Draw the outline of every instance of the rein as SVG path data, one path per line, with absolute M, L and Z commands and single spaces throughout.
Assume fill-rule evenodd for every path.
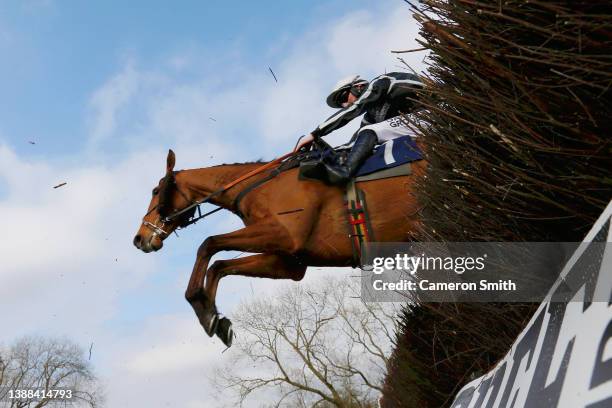
M 161 219 L 162 225 L 173 220 L 190 211 L 197 210 L 198 216 L 190 219 L 181 225 L 180 228 L 184 228 L 195 223 L 204 218 L 222 209 L 222 206 L 202 214 L 200 206 L 209 201 L 214 197 L 228 190 L 243 181 L 268 169 L 276 165 L 294 154 L 294 152 L 290 152 L 278 158 L 243 175 L 200 200 L 195 201 L 186 207 L 171 214 Z M 162 232 L 166 232 L 161 228 L 153 224 L 150 226 L 144 223 L 155 231 L 156 233 L 158 229 Z M 178 191 L 185 195 L 179 189 Z

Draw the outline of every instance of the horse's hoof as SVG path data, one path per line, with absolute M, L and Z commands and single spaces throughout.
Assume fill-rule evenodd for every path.
M 207 324 L 202 324 L 203 328 L 210 338 L 211 337 L 216 333 L 218 329 L 219 319 L 219 315 L 215 312 L 213 312 L 208 320 Z
M 234 334 L 231 321 L 228 318 L 224 317 L 219 320 L 216 332 L 217 338 L 218 336 L 227 348 L 231 347 L 234 336 Z

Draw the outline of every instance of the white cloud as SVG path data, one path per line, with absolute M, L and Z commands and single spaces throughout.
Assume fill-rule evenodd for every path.
M 221 353 L 225 347 L 219 342 L 210 340 L 193 320 L 183 315 L 161 315 L 146 321 L 128 337 L 124 336 L 115 338 L 107 343 L 109 347 L 101 352 L 98 358 L 111 359 L 112 375 L 107 381 L 109 407 L 160 407 L 215 406 L 215 402 L 212 398 L 212 393 L 208 392 L 207 377 L 209 369 L 222 361 L 225 355 Z
M 160 316 L 149 322 L 143 333 L 139 334 L 140 339 L 137 343 L 138 348 L 131 351 L 125 366 L 132 374 L 152 376 L 164 376 L 187 370 L 196 369 L 208 363 L 211 357 L 217 357 L 217 353 L 224 348 L 217 342 L 205 341 L 202 330 L 191 318 L 187 319 L 182 316 Z M 142 349 L 142 342 L 149 343 L 149 348 Z M 161 326 L 163 327 L 162 336 L 159 336 Z M 146 334 L 147 341 L 142 338 Z
M 91 128 L 90 143 L 95 144 L 111 136 L 116 129 L 118 119 L 117 116 L 120 110 L 126 106 L 137 90 L 141 79 L 133 66 L 133 63 L 128 62 L 122 71 L 109 80 L 103 87 L 99 89 L 93 94 L 90 102 L 93 116 Z
M 222 140 L 234 156 L 234 161 L 245 160 L 284 153 L 292 148 L 298 136 L 312 130 L 333 112 L 324 102 L 328 91 L 338 78 L 356 72 L 369 79 L 384 72 L 407 69 L 390 50 L 416 48 L 417 26 L 406 7 L 402 6 L 391 10 L 384 16 L 364 11 L 350 13 L 327 26 L 321 27 L 285 44 L 286 56 L 273 69 L 280 82 L 275 83 L 266 69 L 249 70 L 239 61 L 228 59 L 222 75 L 215 75 L 208 71 L 204 77 L 192 74 L 203 63 L 194 49 L 170 57 L 166 65 L 172 67 L 167 72 L 161 67 L 154 67 L 150 70 L 137 69 L 132 61 L 93 95 L 92 102 L 94 114 L 92 139 L 95 143 L 111 137 L 114 143 L 125 141 L 131 149 L 153 140 L 170 144 L 189 146 L 186 150 L 199 149 Z M 356 128 L 358 120 L 327 138 L 333 143 L 345 142 Z M 417 71 L 424 69 L 422 52 L 401 55 Z M 175 72 L 188 70 L 191 74 L 185 79 Z M 257 152 L 245 151 L 245 141 L 247 148 L 257 148 Z
M 409 9 L 401 6 L 385 16 L 384 22 L 380 22 L 380 16 L 370 12 L 360 11 L 347 16 L 335 26 L 331 33 L 326 49 L 330 62 L 339 73 L 364 72 L 371 75 L 387 72 L 408 69 L 397 60 L 397 56 L 390 51 L 417 48 L 416 38 L 418 34 L 418 28 L 415 21 L 411 17 Z M 406 54 L 406 58 L 411 66 L 418 72 L 424 68 L 421 58 L 416 54 Z
M 1 314 L 0 322 L 4 327 L 14 327 L 20 330 L 44 330 L 73 332 L 72 325 L 77 324 L 81 334 L 98 327 L 100 323 L 112 316 L 118 294 L 142 280 L 150 272 L 155 270 L 153 259 L 147 259 L 130 248 L 131 237 L 141 215 L 137 208 L 145 208 L 144 197 L 135 197 L 129 192 L 136 190 L 142 182 L 132 169 L 141 163 L 128 160 L 111 169 L 100 166 L 71 167 L 21 159 L 7 147 L 0 145 L 0 173 L 8 186 L 8 195 L 0 203 L 0 212 L 6 216 L 3 222 L 5 238 L 0 246 L 0 257 L 3 261 L 0 290 L 0 298 L 16 310 L 20 310 L 19 314 Z M 53 189 L 59 182 L 67 182 L 65 186 Z
M 277 76 L 282 79 L 278 85 L 268 87 L 257 95 L 262 101 L 260 112 L 257 116 L 261 132 L 270 142 L 291 144 L 292 138 L 311 131 L 328 116 L 334 112 L 324 102 L 328 92 L 339 78 L 355 73 L 369 79 L 386 72 L 406 69 L 390 51 L 399 49 L 416 48 L 417 26 L 406 7 L 401 6 L 390 10 L 385 16 L 365 11 L 351 13 L 333 22 L 330 26 L 315 30 L 296 40 L 287 57 L 277 69 Z M 345 142 L 356 129 L 358 120 L 326 138 L 336 144 Z M 404 58 L 417 72 L 423 70 L 422 55 L 409 54 Z

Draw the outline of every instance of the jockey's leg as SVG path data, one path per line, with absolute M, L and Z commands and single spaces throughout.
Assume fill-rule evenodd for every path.
M 343 184 L 349 181 L 357 172 L 360 166 L 366 158 L 370 155 L 375 144 L 381 144 L 395 138 L 408 135 L 415 136 L 414 132 L 407 124 L 405 119 L 399 115 L 380 122 L 365 126 L 359 129 L 356 140 L 345 165 L 333 166 L 327 166 L 328 179 L 333 184 Z
M 331 184 L 339 185 L 344 184 L 350 180 L 356 173 L 359 167 L 372 152 L 373 149 L 377 142 L 377 135 L 372 129 L 366 129 L 359 132 L 353 146 L 350 151 L 345 163 L 342 165 L 327 166 L 328 179 Z

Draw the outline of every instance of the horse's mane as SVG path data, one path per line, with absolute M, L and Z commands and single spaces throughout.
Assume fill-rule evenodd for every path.
M 245 164 L 245 165 L 250 164 L 260 164 L 269 162 L 262 159 L 258 159 L 257 161 L 245 162 L 226 163 L 220 164 L 221 165 L 210 166 L 213 167 L 218 167 L 234 165 L 238 165 Z
M 264 161 L 263 159 L 259 159 L 256 161 L 245 162 L 225 163 L 211 166 L 198 168 L 187 169 L 183 169 L 174 171 L 175 174 L 181 171 L 188 170 L 200 170 L 210 168 L 215 168 L 227 166 L 243 165 L 262 164 L 268 163 L 270 161 Z

